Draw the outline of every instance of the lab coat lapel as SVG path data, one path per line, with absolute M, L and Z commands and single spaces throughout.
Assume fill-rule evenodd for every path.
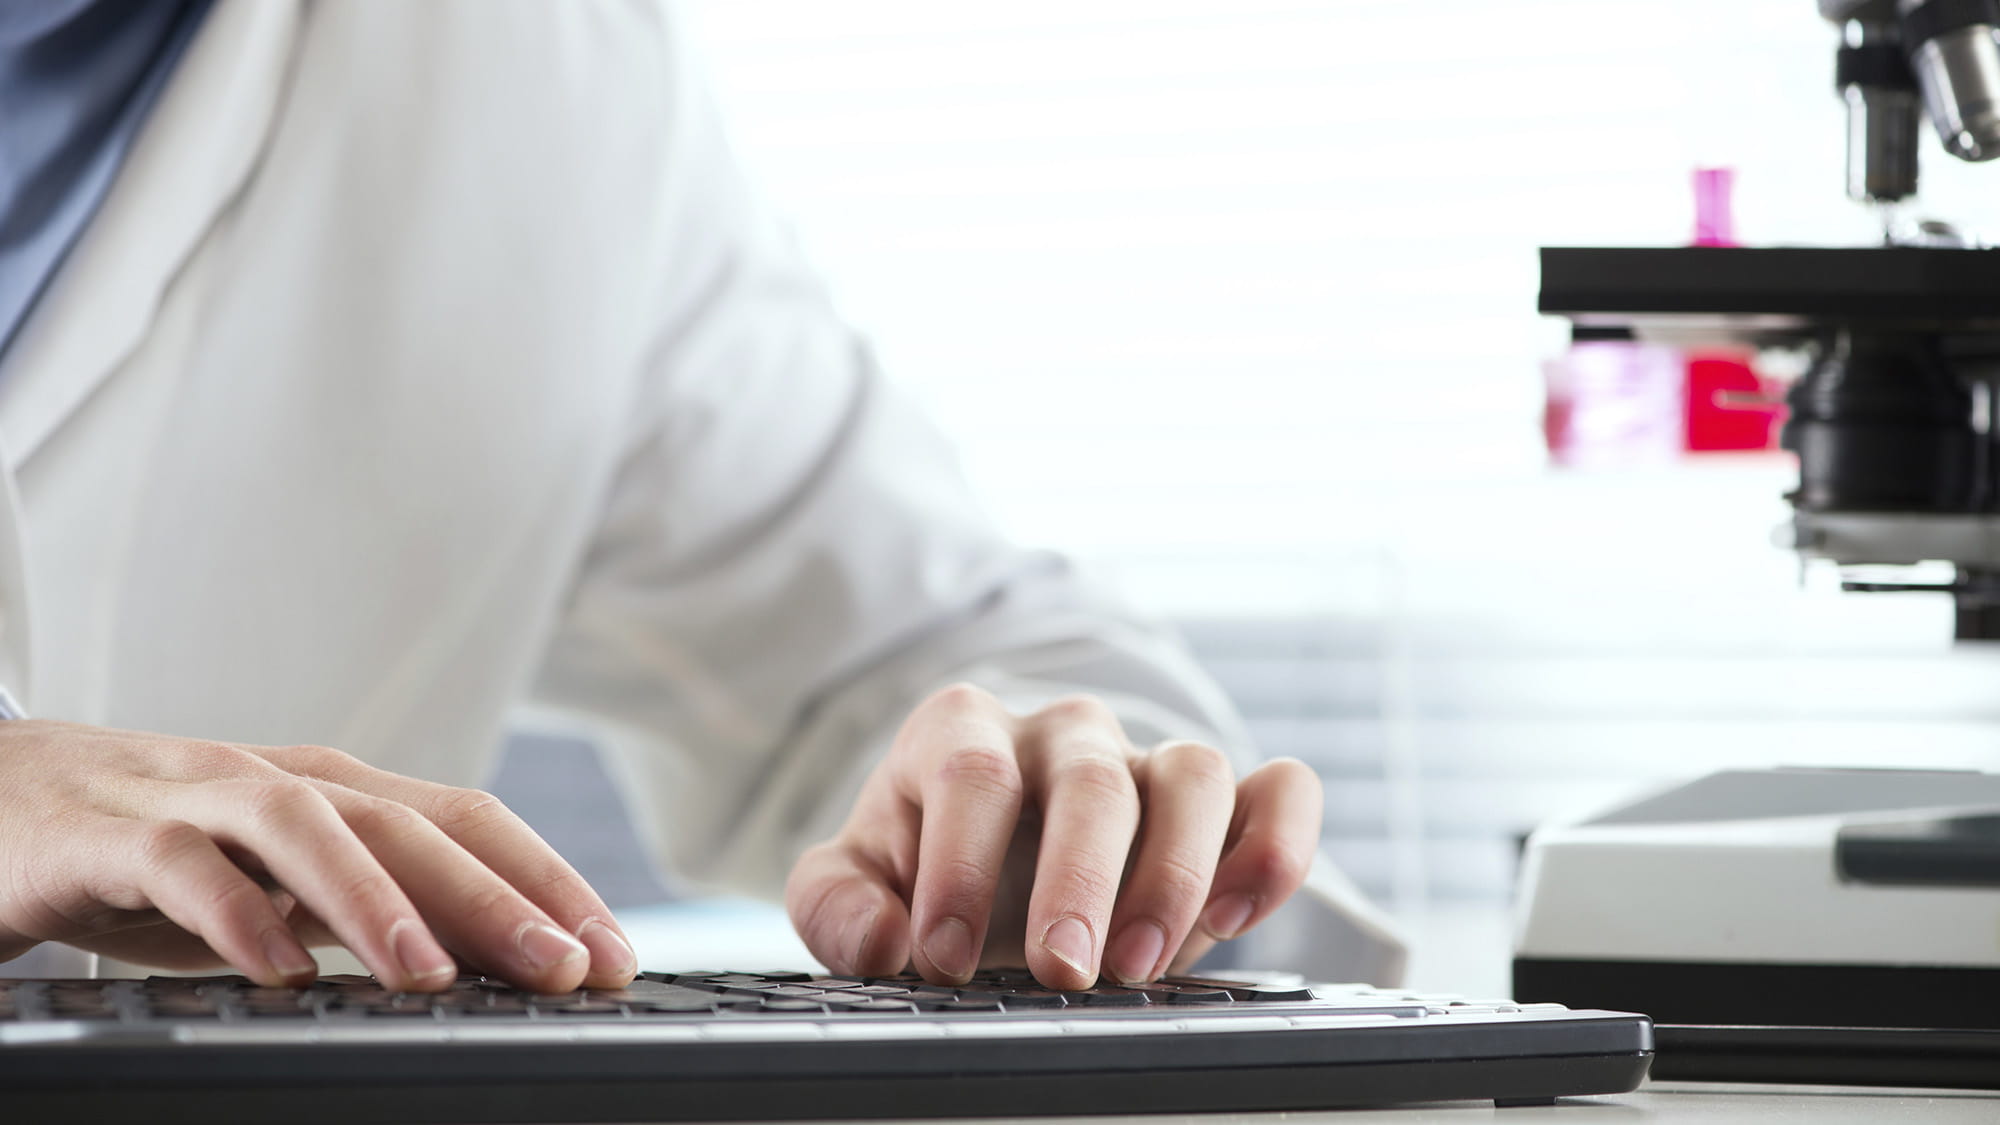
M 0 427 L 7 470 L 15 472 L 143 341 L 163 296 L 200 240 L 246 178 L 261 151 L 282 95 L 300 17 L 299 0 L 219 0 L 171 76 L 102 205 L 19 334 L 0 374 Z

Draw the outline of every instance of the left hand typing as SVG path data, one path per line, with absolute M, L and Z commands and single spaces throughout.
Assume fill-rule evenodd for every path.
M 837 836 L 806 851 L 793 870 L 785 895 L 791 919 L 812 953 L 835 972 L 880 975 L 911 967 L 933 983 L 962 983 L 980 966 L 1025 965 L 1051 989 L 1082 989 L 1103 977 L 1129 985 L 1187 968 L 1213 945 L 1256 926 L 1301 885 L 1317 843 L 1323 794 L 1316 774 L 1295 759 L 1271 760 L 1238 781 L 1222 752 L 1195 742 L 1167 742 L 1147 752 L 1133 748 L 1110 709 L 1091 696 L 1066 697 L 1028 716 L 1014 716 L 978 687 L 960 684 L 936 692 L 910 715 Z

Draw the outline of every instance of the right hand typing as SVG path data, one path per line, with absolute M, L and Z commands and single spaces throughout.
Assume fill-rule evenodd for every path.
M 61 942 L 129 961 L 183 970 L 229 965 L 263 985 L 302 985 L 318 972 L 307 946 L 337 943 L 351 950 L 390 990 L 431 991 L 448 987 L 463 965 L 539 992 L 622 986 L 634 977 L 637 959 L 609 910 L 578 874 L 512 813 L 490 795 L 390 774 L 330 748 L 237 745 L 34 720 L 0 721 L 0 961 L 47 941 Z

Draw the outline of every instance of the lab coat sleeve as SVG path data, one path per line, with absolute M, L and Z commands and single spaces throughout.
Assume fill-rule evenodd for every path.
M 1247 745 L 1225 699 L 1167 633 L 1082 577 L 1063 557 L 1010 544 L 978 506 L 942 436 L 880 372 L 794 244 L 740 176 L 694 65 L 667 31 L 661 60 L 657 212 L 635 227 L 634 250 L 657 263 L 617 470 L 536 687 L 539 702 L 590 718 L 664 867 L 698 885 L 775 896 L 799 850 L 836 830 L 856 790 L 911 708 L 933 689 L 958 680 L 976 682 L 1020 710 L 1067 692 L 1095 692 L 1113 705 L 1136 743 L 1187 736 L 1240 752 Z

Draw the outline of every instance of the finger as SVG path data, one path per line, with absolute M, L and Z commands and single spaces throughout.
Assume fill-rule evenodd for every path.
M 187 930 L 153 907 L 140 911 L 113 911 L 126 917 L 122 924 L 111 918 L 93 919 L 91 933 L 66 939 L 67 943 L 94 953 L 129 962 L 183 972 L 210 972 L 233 965 L 198 935 Z M 296 903 L 288 893 L 263 886 L 267 898 L 305 954 L 318 945 L 330 945 L 338 941 L 325 926 Z M 302 973 L 299 979 L 287 982 L 295 986 L 310 981 Z M 294 966 L 303 971 L 303 960 Z
M 909 909 L 915 941 L 911 962 L 922 976 L 937 983 L 962 983 L 976 970 L 986 937 L 992 902 L 1022 803 L 1021 769 L 1014 753 L 1013 723 L 989 694 L 963 684 L 934 694 L 912 714 L 891 753 L 900 794 L 921 811 L 918 862 Z
M 631 943 L 608 907 L 576 870 L 501 801 L 481 791 L 435 784 L 377 769 L 341 752 L 321 747 L 249 748 L 289 772 L 326 781 L 415 809 L 499 878 L 520 891 L 560 929 L 580 940 L 589 952 L 588 971 L 582 983 L 588 987 L 617 988 L 631 982 L 639 966 Z
M 225 853 L 240 852 L 262 866 L 279 884 L 331 924 L 338 937 L 391 991 L 435 991 L 451 984 L 458 967 L 433 934 L 405 893 L 311 781 L 279 778 L 173 786 L 171 796 L 162 802 L 208 835 Z
M 161 952 L 202 961 L 192 944 L 197 942 L 263 986 L 308 984 L 317 974 L 317 964 L 298 941 L 264 890 L 238 867 L 206 833 L 194 824 L 178 821 L 122 822 L 116 830 L 116 847 L 133 861 L 128 879 L 107 885 L 96 893 L 105 904 L 124 910 L 154 909 L 188 935 L 188 941 L 169 941 Z
M 520 987 L 550 994 L 578 988 L 590 968 L 588 949 L 521 893 L 411 807 L 326 782 L 317 782 L 327 800 L 422 914 L 434 934 L 449 948 L 473 964 Z
M 309 949 L 338 943 L 338 938 L 332 928 L 303 904 L 287 894 L 281 899 L 274 899 L 280 907 L 289 926 L 302 943 Z
M 1173 961 L 1174 969 L 1186 969 L 1217 942 L 1237 937 L 1261 922 L 1303 884 L 1318 842 L 1323 800 L 1321 783 L 1310 767 L 1294 759 L 1276 759 L 1262 765 L 1238 783 L 1235 813 L 1205 908 L 1190 939 Z
M 894 891 L 890 874 L 867 858 L 866 850 L 842 838 L 807 849 L 794 867 L 787 884 L 785 898 L 792 924 L 814 957 L 834 973 L 843 975 L 884 976 L 900 971 L 909 961 L 910 920 L 900 897 Z
M 177 972 L 217 972 L 225 970 L 239 971 L 263 984 L 269 983 L 231 963 L 199 936 L 189 932 L 173 921 L 160 917 L 153 921 L 114 931 L 99 931 L 65 943 L 90 952 L 119 960 Z M 302 977 L 295 981 L 283 981 L 283 985 L 294 986 L 309 983 L 309 978 Z
M 1031 788 L 1042 810 L 1043 824 L 1028 912 L 1027 961 L 1036 978 L 1053 989 L 1084 989 L 1098 978 L 1103 942 L 1139 819 L 1140 804 L 1122 729 L 1107 707 L 1092 697 L 1076 697 L 1050 705 L 1035 716 L 1021 748 Z
M 1232 817 L 1236 795 L 1235 779 L 1228 758 L 1215 748 L 1192 742 L 1164 744 L 1144 760 L 1139 775 L 1144 811 L 1136 854 L 1113 915 L 1104 966 L 1108 976 L 1127 986 L 1157 978 L 1187 937 L 1207 899 Z

